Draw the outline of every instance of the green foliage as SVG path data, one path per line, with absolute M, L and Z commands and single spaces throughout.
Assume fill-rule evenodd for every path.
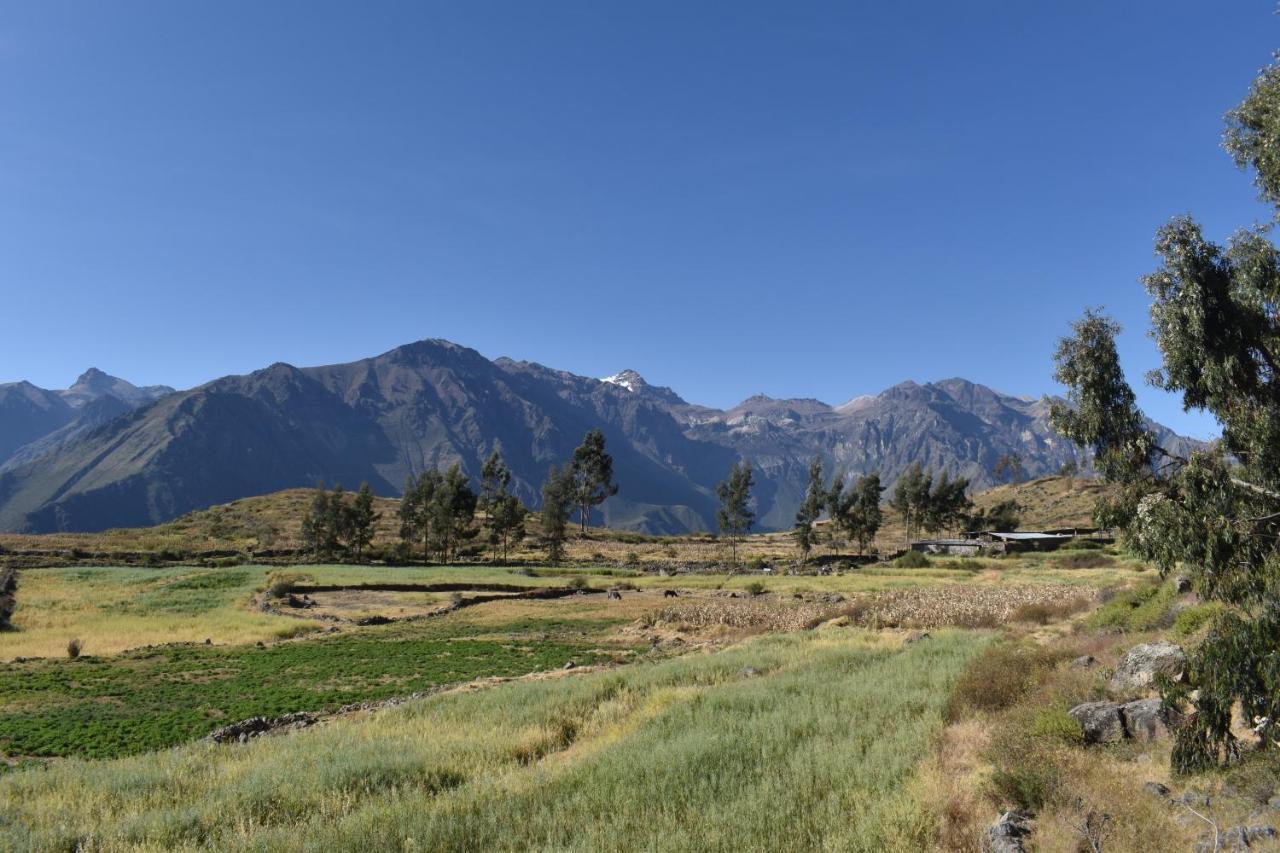
M 605 450 L 605 437 L 600 429 L 592 429 L 586 433 L 581 445 L 575 449 L 571 468 L 573 484 L 572 491 L 574 501 L 579 509 L 581 530 L 585 532 L 590 523 L 591 508 L 600 504 L 618 492 L 618 485 L 613 482 L 612 457 Z
M 998 502 L 987 510 L 980 509 L 965 518 L 966 527 L 973 531 L 1016 531 L 1021 523 L 1020 514 L 1022 507 L 1014 498 Z
M 74 660 L 79 658 L 82 652 L 83 646 L 82 641 L 77 638 L 72 638 L 67 645 L 66 650 L 68 658 Z
M 1040 708 L 1031 720 L 1027 730 L 1032 737 L 1061 741 L 1073 745 L 1082 745 L 1084 741 L 1083 731 L 1079 722 L 1069 714 L 1064 707 Z
M 815 456 L 810 465 L 809 472 L 809 481 L 805 498 L 798 509 L 795 518 L 794 531 L 798 549 L 800 550 L 802 559 L 806 559 L 812 548 L 814 535 L 813 524 L 820 516 L 826 502 L 827 496 L 823 481 L 822 463 L 820 458 Z
M 542 542 L 547 551 L 549 561 L 554 564 L 563 560 L 565 543 L 567 538 L 567 526 L 571 509 L 575 500 L 574 473 L 571 466 L 566 465 L 562 467 L 551 466 L 542 488 L 542 504 L 540 520 Z
M 750 581 L 744 588 L 748 595 L 755 597 L 764 594 L 767 590 L 766 585 L 760 581 Z
M 1178 638 L 1187 639 L 1197 634 L 1206 626 L 1228 609 L 1220 602 L 1205 602 L 1187 607 L 1177 613 L 1174 619 L 1173 632 Z
M 8 567 L 0 571 L 0 631 L 13 630 L 12 619 L 13 612 L 16 608 L 17 574 L 16 568 Z
M 1052 767 L 1026 765 L 1016 765 L 1010 769 L 998 768 L 992 773 L 991 782 L 993 795 L 1000 802 L 1019 810 L 1034 814 L 1040 811 L 1055 794 L 1059 784 L 1058 772 Z
M 905 553 L 894 561 L 894 566 L 900 568 L 916 569 L 929 567 L 930 563 L 929 559 L 923 552 L 912 550 Z
M 598 643 L 570 638 L 579 632 L 548 622 L 510 625 L 500 641 L 481 628 L 400 628 L 393 626 L 274 646 L 168 646 L 76 661 L 50 659 L 0 666 L 0 749 L 6 754 L 103 758 L 165 748 L 205 734 L 222 724 L 254 716 L 335 708 L 348 703 L 401 695 L 488 675 L 512 676 L 559 667 L 570 658 L 580 663 L 596 660 Z M 541 638 L 549 629 L 565 636 L 529 642 L 515 631 Z
M 454 464 L 444 473 L 434 470 L 427 470 L 415 480 L 411 477 L 406 483 L 400 506 L 401 540 L 410 545 L 421 543 L 425 558 L 434 556 L 443 563 L 459 557 L 462 548 L 479 533 L 472 525 L 479 499 L 458 464 Z
M 948 715 L 951 720 L 960 719 L 975 710 L 989 712 L 1000 711 L 1013 705 L 1043 681 L 1061 657 L 1057 652 L 1034 644 L 1005 642 L 991 645 L 967 667 L 958 680 L 951 698 Z
M 488 539 L 494 561 L 507 559 L 510 546 L 525 538 L 527 511 L 517 496 L 507 491 L 512 477 L 510 470 L 503 460 L 499 449 L 495 448 L 484 464 L 481 477 L 481 492 L 476 506 L 487 515 Z
M 874 540 L 882 522 L 881 496 L 884 490 L 877 472 L 861 477 L 846 490 L 843 476 L 836 476 L 827 498 L 827 506 L 833 523 L 851 539 L 858 543 L 860 556 Z
M 310 507 L 304 514 L 301 523 L 301 538 L 304 550 L 320 558 L 350 556 L 359 561 L 372 541 L 376 523 L 381 516 L 374 509 L 374 496 L 368 484 L 364 482 L 352 503 L 347 501 L 341 484 L 336 484 L 330 493 L 321 482 L 317 487 Z
M 753 484 L 753 471 L 750 461 L 734 462 L 728 477 L 717 486 L 717 494 L 720 504 L 717 514 L 717 520 L 720 531 L 730 539 L 733 563 L 737 564 L 737 546 L 740 539 L 750 530 L 755 518 L 751 505 L 751 491 Z
M 1115 629 L 1127 632 L 1138 632 L 1147 631 L 1171 623 L 1171 610 L 1177 594 L 1173 582 L 1144 586 L 1118 593 L 1087 618 L 1086 624 L 1093 629 Z

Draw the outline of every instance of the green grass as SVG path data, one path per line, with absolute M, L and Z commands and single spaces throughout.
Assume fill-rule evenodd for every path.
M 330 637 L 266 646 L 164 646 L 113 657 L 41 660 L 0 666 L 0 752 L 10 755 L 112 757 L 167 747 L 204 735 L 221 725 L 252 716 L 332 709 L 347 703 L 397 696 L 485 676 L 511 676 L 560 667 L 568 660 L 586 664 L 601 658 L 595 634 L 613 625 L 606 620 L 575 620 L 552 617 L 545 620 L 525 619 L 506 625 L 481 627 L 453 618 L 436 623 L 371 628 Z
M 1129 632 L 1139 632 L 1152 630 L 1158 627 L 1167 627 L 1171 622 L 1170 612 L 1177 595 L 1173 580 L 1158 584 L 1152 583 L 1119 593 L 1091 615 L 1086 622 L 1089 627 L 1095 629 L 1111 628 Z
M 940 631 L 930 641 L 904 646 L 853 630 L 831 630 L 760 638 L 726 650 L 569 678 L 515 682 L 485 690 L 447 694 L 281 738 L 221 747 L 201 744 L 108 762 L 66 761 L 44 769 L 23 769 L 0 778 L 0 849 L 518 850 L 916 850 L 930 846 L 937 823 L 936 804 L 925 803 L 915 775 L 942 725 L 942 712 L 957 674 L 987 641 L 976 632 Z

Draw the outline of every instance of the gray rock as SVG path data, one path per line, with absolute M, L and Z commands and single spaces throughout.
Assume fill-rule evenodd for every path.
M 1185 671 L 1186 657 L 1181 647 L 1165 642 L 1137 645 L 1128 651 L 1119 662 L 1110 683 L 1112 689 L 1121 692 L 1141 691 L 1149 687 L 1159 673 L 1179 680 Z
M 930 639 L 930 634 L 927 632 L 913 632 L 905 637 L 903 641 L 904 644 L 911 644 Z
M 747 678 L 756 677 L 761 675 L 761 671 L 754 667 L 746 667 L 739 671 L 740 677 Z
M 1162 799 L 1167 799 L 1171 792 L 1169 788 L 1161 783 L 1153 781 L 1147 781 L 1143 787 L 1144 791 Z
M 1209 798 L 1206 794 L 1191 791 L 1186 791 L 1176 801 L 1196 808 L 1208 807 L 1210 802 Z
M 1177 593 L 1182 594 L 1190 591 L 1192 586 L 1190 578 L 1185 575 L 1180 575 L 1174 578 L 1174 584 Z
M 1080 723 L 1086 744 L 1093 744 L 1120 741 L 1125 737 L 1125 730 L 1119 704 L 1111 702 L 1086 702 L 1072 708 L 1067 712 Z
M 1083 655 L 1073 659 L 1070 663 L 1071 668 L 1085 669 L 1091 667 L 1096 663 L 1096 659 L 1091 655 Z
M 1169 735 L 1161 707 L 1161 699 L 1143 699 L 1124 704 L 1120 710 L 1126 734 L 1131 739 L 1149 742 Z
M 1274 839 L 1278 836 L 1275 828 L 1264 826 L 1247 827 L 1243 826 L 1235 826 L 1222 831 L 1216 843 L 1211 832 L 1204 833 L 1193 849 L 1198 853 L 1212 853 L 1212 851 L 1246 851 L 1254 848 L 1266 840 Z
M 1030 816 L 1022 812 L 1010 811 L 1001 815 L 986 831 L 983 841 L 983 853 L 1026 853 L 1025 840 L 1031 833 Z
M 577 664 L 571 660 L 565 663 L 562 669 L 567 670 L 573 669 L 577 667 Z

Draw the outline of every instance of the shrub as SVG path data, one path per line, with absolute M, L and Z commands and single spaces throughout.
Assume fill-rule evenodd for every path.
M 82 642 L 77 638 L 73 638 L 68 643 L 66 648 L 67 654 L 70 659 L 76 659 L 81 655 L 82 649 Z
M 1153 585 L 1115 594 L 1089 619 L 1088 623 L 1091 628 L 1112 628 L 1124 631 L 1144 631 L 1172 624 L 1171 608 L 1176 595 L 1176 587 L 1170 582 L 1159 586 Z
M 12 615 L 16 607 L 17 575 L 16 569 L 10 567 L 0 572 L 0 631 L 13 630 Z
M 569 588 L 577 590 L 587 589 L 589 586 L 587 579 L 581 575 L 576 575 L 569 580 L 568 585 Z
M 664 547 L 663 552 L 666 557 L 673 560 L 678 557 L 678 550 L 672 545 L 668 545 Z
M 759 581 L 752 581 L 746 585 L 745 590 L 750 596 L 754 597 L 763 594 L 766 590 L 765 584 Z
M 997 711 L 1010 707 L 1045 679 L 1061 655 L 1043 647 L 1029 644 L 998 643 L 990 646 L 969 665 L 957 680 L 948 708 L 948 718 L 954 721 L 964 716 L 967 710 Z
M 1225 606 L 1218 602 L 1208 602 L 1190 606 L 1177 613 L 1174 619 L 1173 632 L 1181 638 L 1187 638 L 1195 634 L 1226 610 Z
M 272 572 L 267 579 L 267 593 L 270 598 L 282 598 L 295 589 L 298 584 L 314 581 L 314 577 L 308 574 L 291 572 Z
M 1034 737 L 1059 740 L 1071 744 L 1083 744 L 1083 731 L 1079 722 L 1062 708 L 1048 708 L 1037 711 L 1028 728 L 1028 734 Z
M 894 561 L 894 565 L 899 568 L 924 568 L 929 566 L 930 562 L 924 553 L 912 550 L 905 553 Z
M 633 551 L 628 551 L 625 556 L 624 563 L 630 566 L 634 566 L 640 564 L 640 558 L 637 552 Z
M 752 571 L 762 571 L 767 565 L 764 559 L 760 557 L 753 557 L 747 564 L 747 568 Z
M 1058 783 L 1056 771 L 1050 767 L 1015 766 L 1009 769 L 997 768 L 991 776 L 992 794 L 999 802 L 1033 814 L 1039 812 L 1052 797 Z
M 1033 603 L 1020 605 L 1010 616 L 1014 621 L 1035 623 L 1033 624 L 1044 625 L 1050 620 L 1052 613 L 1048 605 Z
M 1054 565 L 1059 568 L 1072 569 L 1084 569 L 1109 567 L 1115 565 L 1115 560 L 1111 557 L 1103 554 L 1081 553 L 1070 553 L 1056 559 Z
M 1099 551 L 1104 549 L 1104 543 L 1095 540 L 1076 538 L 1068 541 L 1060 546 L 1059 550 L 1064 551 Z

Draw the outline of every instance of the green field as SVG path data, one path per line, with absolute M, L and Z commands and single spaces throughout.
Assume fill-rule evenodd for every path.
M 22 769 L 0 779 L 0 847 L 7 849 L 258 849 L 269 850 L 383 849 L 710 850 L 914 850 L 928 845 L 937 818 L 913 784 L 916 769 L 942 725 L 941 713 L 957 674 L 988 639 L 980 632 L 947 631 L 914 646 L 846 628 L 759 638 L 724 650 L 566 678 L 513 682 L 484 690 L 445 694 L 285 737 L 227 746 L 197 744 L 106 762 L 62 761 L 46 769 Z

